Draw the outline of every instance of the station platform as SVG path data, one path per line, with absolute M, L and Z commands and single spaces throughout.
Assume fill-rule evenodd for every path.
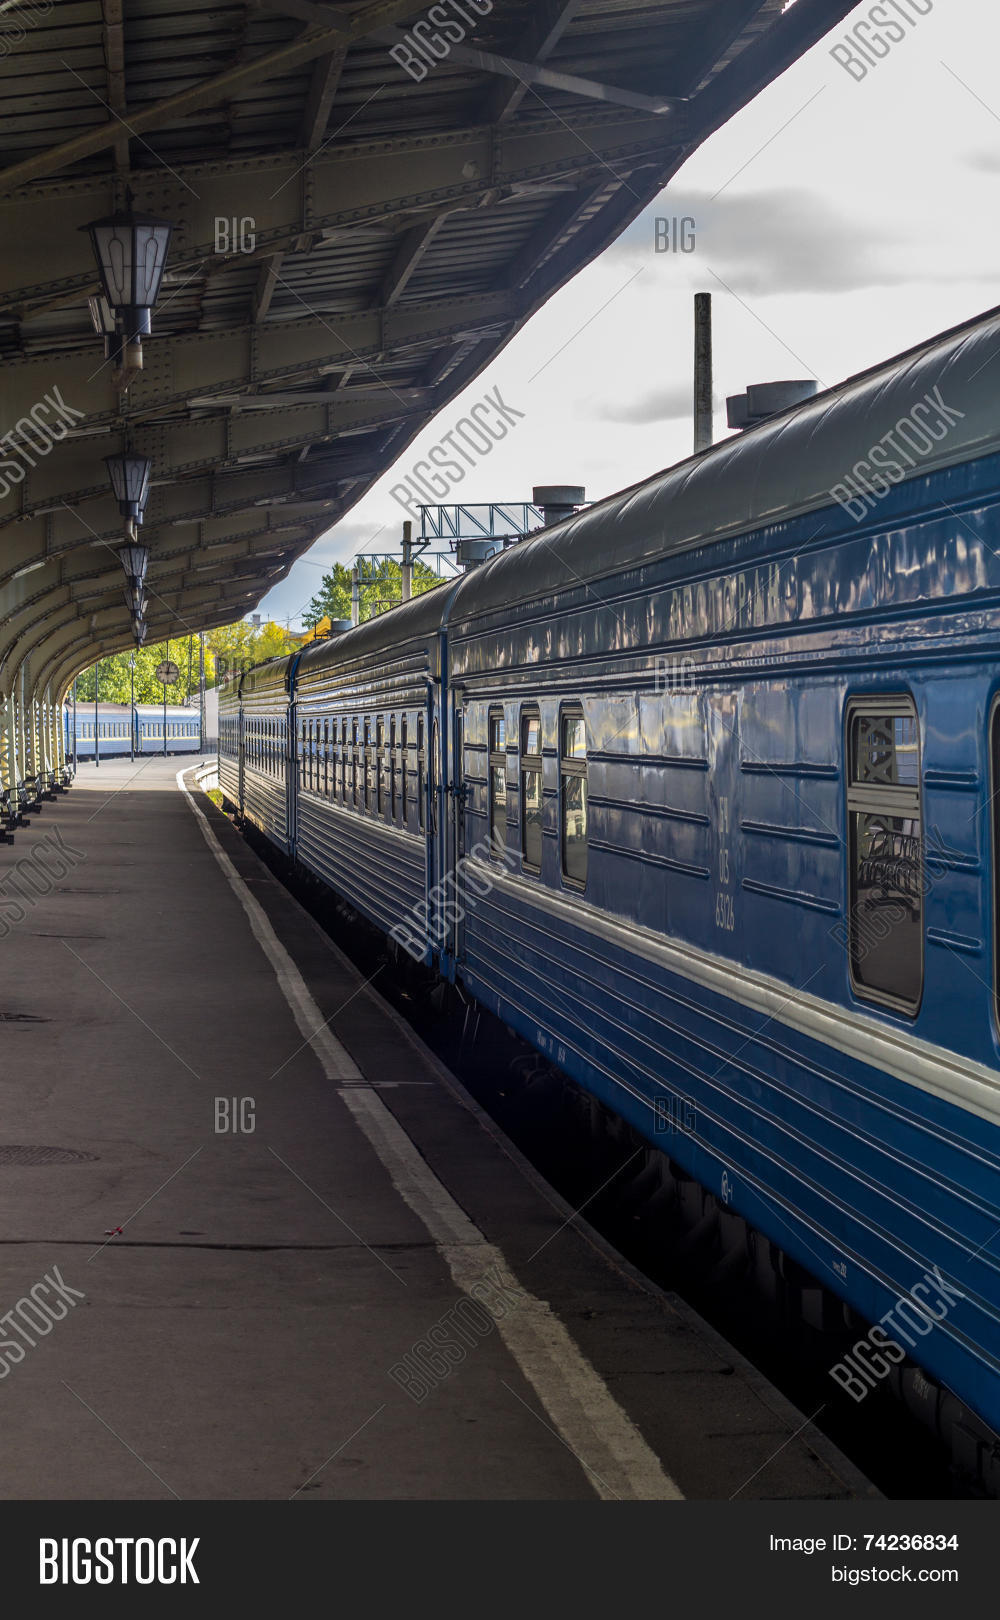
M 7 1499 L 847 1499 L 878 1494 L 810 1423 L 680 1301 L 643 1280 L 552 1191 L 329 940 L 200 790 L 187 758 L 81 765 L 75 784 L 0 850 L 0 1407 L 5 1457 L 0 1494 Z

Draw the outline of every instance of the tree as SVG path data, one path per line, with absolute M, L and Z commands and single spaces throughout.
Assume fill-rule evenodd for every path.
M 199 637 L 183 636 L 118 654 L 99 661 L 99 697 L 102 702 L 129 703 L 131 688 L 131 659 L 135 660 L 135 702 L 140 703 L 162 703 L 165 690 L 154 674 L 158 665 L 169 658 L 178 666 L 179 680 L 167 690 L 167 703 L 182 704 L 197 694 L 199 679 Z M 300 639 L 272 621 L 259 629 L 243 621 L 206 633 L 205 669 L 206 687 L 211 687 L 229 671 L 245 668 L 292 651 L 300 644 Z M 95 670 L 93 666 L 77 677 L 77 701 L 94 701 Z
M 402 573 L 400 563 L 390 558 L 374 559 L 358 558 L 360 582 L 360 619 L 364 621 L 402 602 Z M 310 629 L 316 628 L 322 619 L 351 619 L 352 576 L 350 568 L 339 562 L 324 576 L 319 589 L 303 615 L 303 623 Z M 413 596 L 418 595 L 443 583 L 442 579 L 426 564 L 416 560 L 413 567 Z
M 302 639 L 272 620 L 258 629 L 243 620 L 210 632 L 206 638 L 214 657 L 216 676 L 219 682 L 235 671 L 241 672 L 253 666 L 296 650 Z
M 76 682 L 78 701 L 93 701 L 95 693 L 95 666 L 99 671 L 99 697 L 102 702 L 129 703 L 131 693 L 131 661 L 134 655 L 135 666 L 134 679 L 135 701 L 139 703 L 155 703 L 163 701 L 163 686 L 155 677 L 156 666 L 168 658 L 178 665 L 179 681 L 169 689 L 168 702 L 181 704 L 198 686 L 198 651 L 197 638 L 179 638 L 170 642 L 151 644 L 104 659 L 81 674 Z M 210 655 L 206 652 L 206 675 L 210 666 Z M 188 651 L 190 642 L 192 655 L 189 662 Z

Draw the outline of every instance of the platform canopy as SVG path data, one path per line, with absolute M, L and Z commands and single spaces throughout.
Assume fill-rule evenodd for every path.
M 147 621 L 151 641 L 212 627 L 242 617 L 387 469 L 434 414 L 481 371 L 536 309 L 627 226 L 700 143 L 852 9 L 850 0 L 442 0 L 437 6 L 392 0 L 330 6 L 297 0 L 8 0 L 0 9 L 0 360 L 0 700 L 57 702 L 74 674 L 98 657 L 133 644 L 119 554 L 124 524 L 104 460 L 128 448 L 153 464 L 141 540 L 149 549 Z M 105 357 L 97 264 L 87 225 L 129 211 L 173 225 L 166 266 L 138 371 Z

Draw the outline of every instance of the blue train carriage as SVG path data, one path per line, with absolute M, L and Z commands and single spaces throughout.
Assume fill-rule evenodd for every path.
M 76 757 L 80 760 L 93 760 L 98 754 L 101 759 L 128 756 L 134 751 L 143 754 L 162 754 L 164 750 L 164 725 L 166 729 L 166 753 L 173 754 L 198 752 L 200 747 L 200 723 L 198 710 L 179 706 L 168 706 L 165 719 L 162 705 L 137 705 L 134 710 L 127 704 L 98 703 L 96 718 L 94 703 L 78 703 L 76 709 Z M 63 708 L 67 758 L 73 758 L 73 708 L 71 704 Z
M 80 760 L 94 759 L 98 748 L 102 759 L 131 754 L 132 721 L 130 705 L 98 703 L 96 715 L 93 702 L 76 704 L 76 757 Z M 73 705 L 65 705 L 63 717 L 65 744 L 67 759 L 72 760 L 74 753 Z
M 460 696 L 464 793 L 453 800 L 461 822 L 457 975 L 469 991 L 872 1323 L 914 1298 L 894 1338 L 1000 1431 L 1000 1095 L 996 921 L 1000 771 L 1000 419 L 996 406 L 1000 321 L 995 313 L 824 395 L 509 550 L 474 573 L 458 591 L 448 625 L 451 690 Z
M 163 704 L 136 704 L 135 713 L 137 751 L 143 755 L 164 754 L 170 755 L 198 753 L 201 748 L 200 712 L 197 708 L 168 705 L 165 712 Z
M 383 931 L 391 933 L 414 908 L 422 906 L 451 856 L 446 846 L 447 824 L 440 808 L 444 802 L 443 624 L 454 583 L 437 587 L 359 627 L 308 647 L 299 657 L 294 677 L 295 775 L 295 858 Z M 429 961 L 433 952 L 429 946 L 420 956 Z

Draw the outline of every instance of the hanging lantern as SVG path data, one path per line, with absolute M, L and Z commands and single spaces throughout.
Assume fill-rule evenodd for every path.
M 143 582 L 147 574 L 149 561 L 149 548 L 141 544 L 128 542 L 118 548 L 117 554 L 125 573 L 128 577 L 130 582 Z
M 130 579 L 130 583 L 123 589 L 123 597 L 130 614 L 136 617 L 144 617 L 148 606 L 148 597 L 143 584 L 135 579 Z
M 136 523 L 141 523 L 148 498 L 151 468 L 151 459 L 129 452 L 105 458 L 105 462 L 114 494 L 118 502 L 121 514 Z
M 93 222 L 84 227 L 89 233 L 106 301 L 117 317 L 126 341 L 151 331 L 150 312 L 157 302 L 173 227 L 169 222 L 128 212 Z

